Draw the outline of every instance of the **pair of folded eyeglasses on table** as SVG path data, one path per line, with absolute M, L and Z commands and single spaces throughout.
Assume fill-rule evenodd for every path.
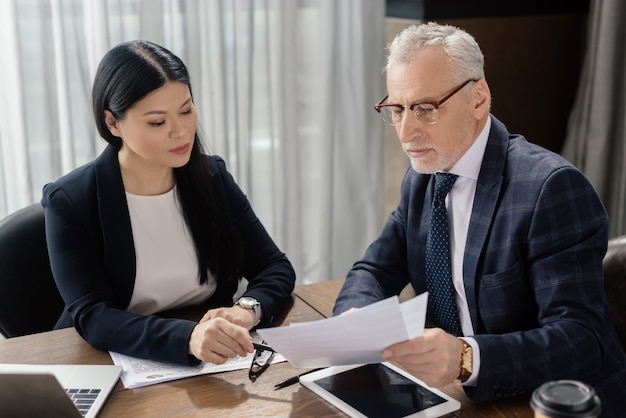
M 254 356 L 249 370 L 249 379 L 254 382 L 269 366 L 274 358 L 275 352 L 272 348 L 266 345 L 264 341 L 260 343 L 253 343 L 255 350 Z

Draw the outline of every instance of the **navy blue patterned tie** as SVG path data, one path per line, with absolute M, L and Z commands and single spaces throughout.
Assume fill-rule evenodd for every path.
M 457 336 L 462 336 L 455 299 L 455 290 L 452 282 L 449 235 L 448 220 L 445 202 L 445 198 L 459 176 L 448 173 L 435 173 L 435 189 L 431 214 L 431 223 L 426 244 L 425 261 L 426 279 L 429 292 L 429 309 L 435 324 L 451 334 Z

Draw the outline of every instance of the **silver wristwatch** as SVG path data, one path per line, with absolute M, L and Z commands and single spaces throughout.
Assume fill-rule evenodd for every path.
M 241 297 L 235 302 L 235 306 L 239 306 L 245 309 L 250 309 L 254 310 L 255 315 L 256 319 L 254 326 L 259 325 L 261 318 L 261 306 L 258 300 L 250 297 Z

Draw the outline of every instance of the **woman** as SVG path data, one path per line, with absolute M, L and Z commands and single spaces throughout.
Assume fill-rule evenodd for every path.
M 45 209 L 47 242 L 53 274 L 66 305 L 56 328 L 74 326 L 80 335 L 94 347 L 152 360 L 189 364 L 205 361 L 220 364 L 237 355 L 244 356 L 254 351 L 249 330 L 257 325 L 268 326 L 287 304 L 295 283 L 295 274 L 289 261 L 272 241 L 219 157 L 205 155 L 196 130 L 197 120 L 187 69 L 180 59 L 164 48 L 146 41 L 134 41 L 117 45 L 104 56 L 96 73 L 92 94 L 94 115 L 99 133 L 109 144 L 98 158 L 44 187 L 42 203 Z M 199 323 L 180 319 L 167 319 L 154 315 L 161 311 L 198 304 L 210 307 Z M 242 298 L 233 305 L 233 296 L 242 277 L 248 278 L 249 284 Z

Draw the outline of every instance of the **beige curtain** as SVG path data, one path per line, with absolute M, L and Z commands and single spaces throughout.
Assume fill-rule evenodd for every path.
M 626 0 L 592 0 L 589 21 L 588 47 L 576 101 L 569 120 L 568 133 L 562 154 L 586 174 L 593 184 L 604 203 L 610 218 L 609 236 L 613 237 L 626 234 Z
M 300 284 L 343 276 L 378 233 L 383 208 L 382 171 L 382 126 L 372 106 L 384 93 L 383 73 L 385 0 L 0 0 L 0 43 L 3 47 L 0 87 L 0 217 L 41 199 L 42 186 L 95 157 L 105 144 L 96 133 L 90 109 L 91 84 L 100 58 L 109 48 L 121 42 L 140 38 L 160 43 L 181 57 L 189 68 L 202 130 L 210 152 L 224 157 L 233 176 L 245 192 L 265 227 L 294 264 Z

